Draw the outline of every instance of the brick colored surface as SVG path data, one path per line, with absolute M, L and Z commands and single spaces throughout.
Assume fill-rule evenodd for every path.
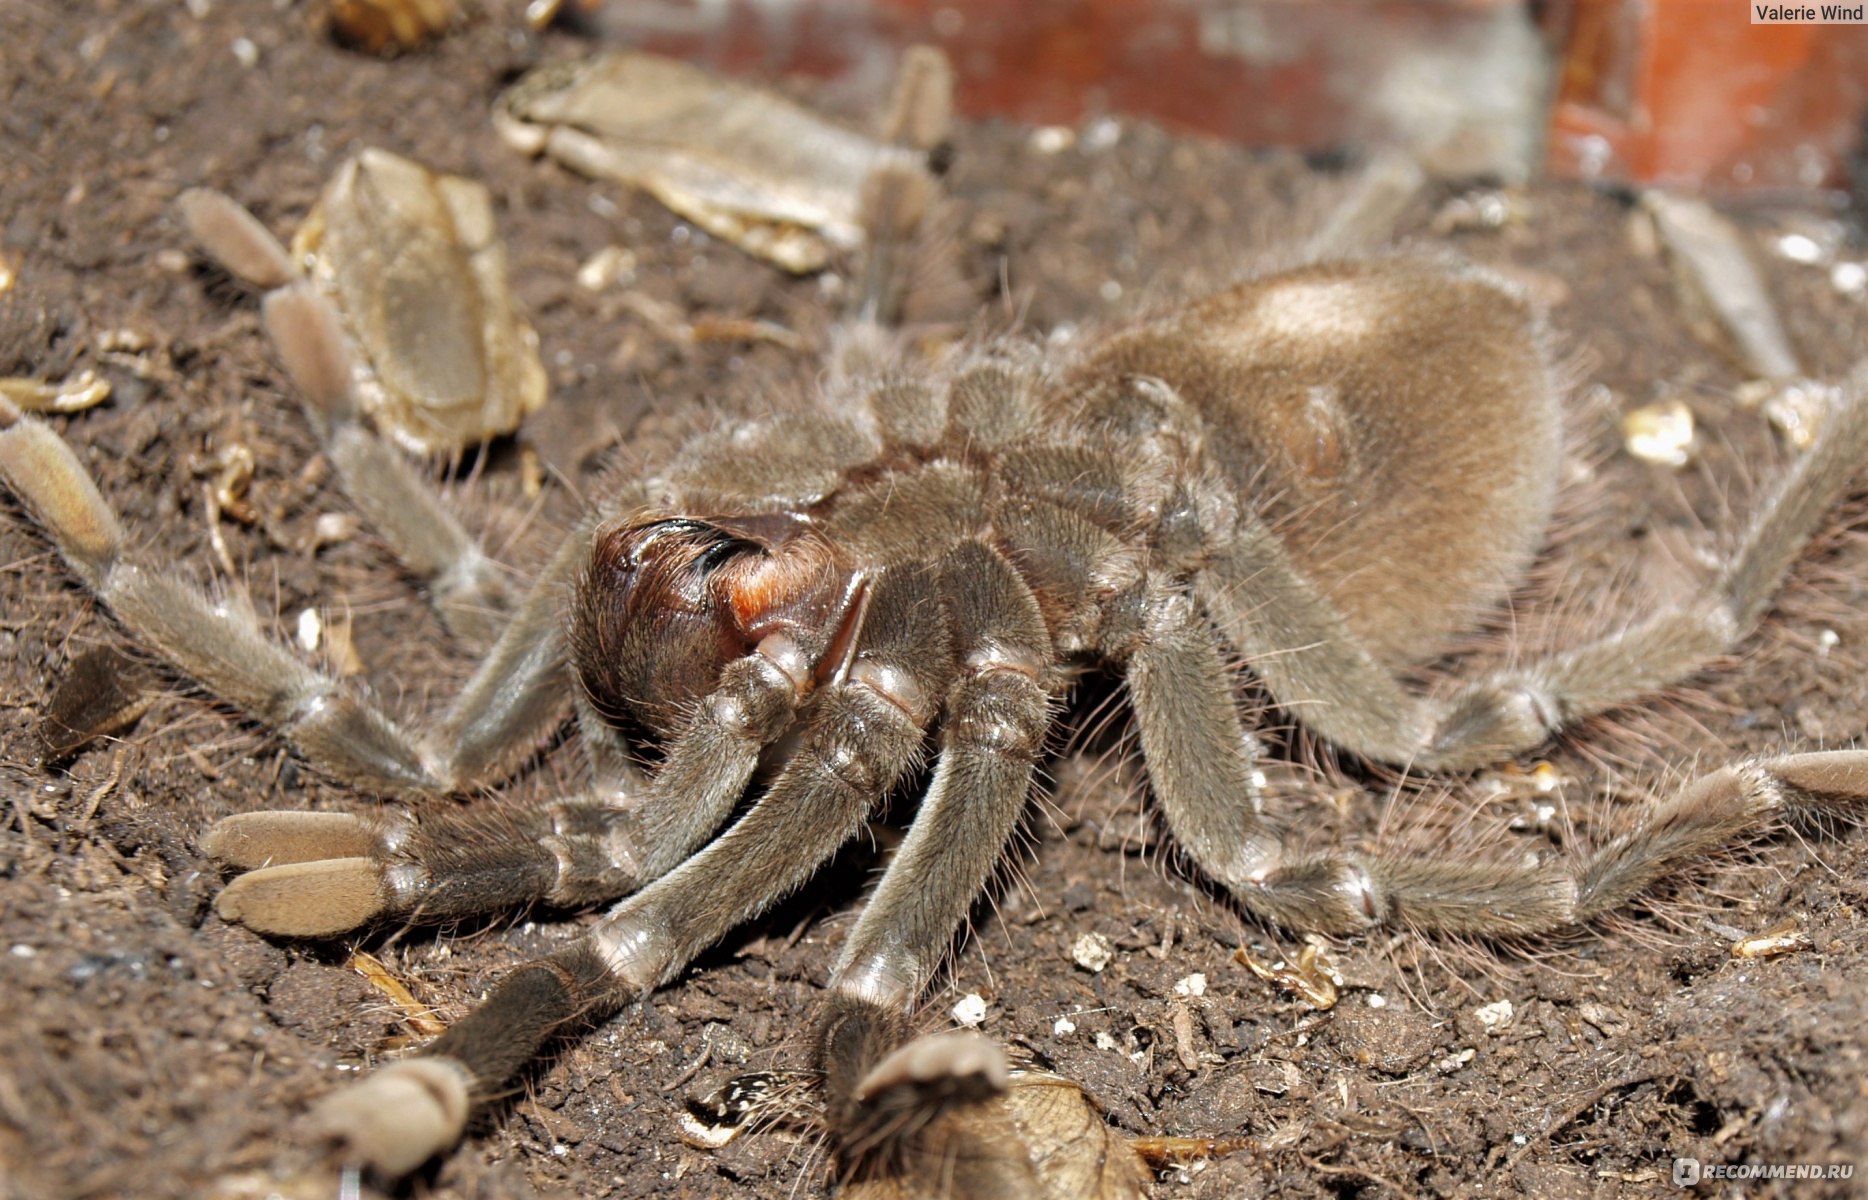
M 1868 26 L 1751 25 L 1747 7 L 1736 0 L 1577 0 L 1571 8 L 1562 81 L 1548 145 L 1547 165 L 1557 173 L 1719 189 L 1823 186 L 1841 183 L 1845 157 L 1859 139 L 1868 102 Z

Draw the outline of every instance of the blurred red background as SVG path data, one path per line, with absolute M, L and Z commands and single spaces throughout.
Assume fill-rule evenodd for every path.
M 1460 145 L 1446 171 L 1513 175 L 1535 167 L 1570 176 L 1724 189 L 1841 187 L 1868 108 L 1868 26 L 1752 25 L 1746 0 L 1074 0 L 613 0 L 589 5 L 606 32 L 629 44 L 682 56 L 732 73 L 878 77 L 903 44 L 922 40 L 943 46 L 956 66 L 962 109 L 1043 124 L 1073 124 L 1098 115 L 1134 115 L 1244 143 L 1319 150 L 1441 138 L 1461 112 L 1478 115 L 1482 145 Z

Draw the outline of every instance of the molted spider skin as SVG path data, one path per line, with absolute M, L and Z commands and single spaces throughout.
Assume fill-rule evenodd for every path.
M 930 370 L 900 366 L 873 330 L 848 331 L 817 410 L 707 436 L 585 517 L 505 620 L 503 632 L 438 729 L 417 737 L 262 635 L 249 614 L 214 602 L 130 555 L 118 520 L 62 440 L 34 418 L 0 412 L 0 474 L 40 520 L 72 569 L 140 640 L 280 733 L 323 771 L 385 793 L 444 795 L 496 782 L 572 716 L 592 763 L 588 788 L 520 816 L 424 810 L 419 818 L 254 812 L 220 822 L 203 847 L 242 872 L 219 896 L 221 916 L 280 937 L 324 937 L 384 919 L 437 921 L 525 904 L 622 900 L 571 947 L 512 972 L 485 1003 L 421 1052 L 323 1100 L 314 1120 L 355 1158 L 395 1175 L 453 1144 L 474 1105 L 500 1094 L 541 1046 L 666 982 L 724 934 L 794 890 L 859 830 L 883 797 L 933 755 L 917 817 L 843 946 L 815 1041 L 826 1121 L 850 1174 L 887 1174 L 913 1112 L 966 1104 L 1005 1087 L 1006 1063 L 977 1037 L 902 1046 L 909 1013 L 1006 849 L 1062 699 L 1086 667 L 1124 675 L 1155 800 L 1188 858 L 1250 912 L 1295 929 L 1350 933 L 1384 923 L 1486 936 L 1535 936 L 1610 912 L 1686 860 L 1785 817 L 1856 812 L 1868 794 L 1868 752 L 1787 755 L 1714 770 L 1575 863 L 1472 862 L 1354 851 L 1297 855 L 1267 808 L 1226 665 L 1235 656 L 1295 718 L 1346 753 L 1401 766 L 1465 771 L 1535 748 L 1559 728 L 1682 680 L 1743 639 L 1868 453 L 1868 370 L 1848 380 L 1822 439 L 1764 497 L 1718 577 L 1690 604 L 1633 618 L 1622 630 L 1424 697 L 1403 682 L 1518 581 L 1543 540 L 1557 489 L 1559 402 L 1539 317 L 1519 292 L 1484 272 L 1435 258 L 1395 257 L 1314 265 L 1249 281 L 1047 360 L 1016 339 L 974 345 Z M 267 319 L 321 437 L 357 456 L 374 443 L 353 418 L 342 339 L 323 299 L 298 285 L 268 299 Z M 446 582 L 480 551 L 451 524 L 427 536 L 423 492 L 405 473 L 344 472 L 346 485 L 423 578 Z M 645 777 L 630 765 L 633 730 L 661 742 L 661 764 Z
M 354 407 L 369 412 L 384 434 L 415 454 L 458 456 L 464 449 L 511 430 L 547 398 L 547 382 L 534 331 L 519 311 L 508 284 L 505 247 L 494 224 L 492 200 L 485 187 L 464 177 L 445 175 L 380 149 L 365 148 L 339 166 L 286 249 L 243 207 L 222 193 L 195 188 L 178 197 L 177 211 L 205 252 L 238 278 L 270 292 L 305 276 L 332 300 L 357 351 Z

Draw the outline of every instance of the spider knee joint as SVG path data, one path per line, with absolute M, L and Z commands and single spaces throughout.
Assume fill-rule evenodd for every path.
M 814 675 L 814 665 L 810 656 L 795 638 L 783 633 L 774 633 L 766 636 L 757 644 L 754 665 L 759 669 L 769 686 L 788 688 L 799 698 L 809 691 Z
M 383 886 L 391 911 L 406 911 L 415 907 L 432 880 L 426 869 L 414 863 L 397 863 L 384 869 L 382 873 Z
M 611 977 L 624 987 L 635 992 L 646 992 L 661 983 L 676 959 L 673 942 L 665 931 L 658 929 L 653 914 L 621 912 L 606 919 L 592 929 L 587 936 Z
M 1386 896 L 1364 864 L 1355 858 L 1328 857 L 1286 862 L 1273 855 L 1245 877 L 1242 898 L 1274 919 L 1299 927 L 1329 933 L 1353 933 L 1381 924 L 1390 915 Z
M 1043 690 L 1034 670 L 997 666 L 961 679 L 948 706 L 952 716 L 947 734 L 953 742 L 988 751 L 1029 759 L 1038 756 L 1050 719 Z
M 1463 764 L 1470 758 L 1476 766 L 1491 756 L 1511 754 L 1526 746 L 1535 745 L 1564 723 L 1565 715 L 1557 696 L 1534 680 L 1522 677 L 1496 681 L 1476 688 L 1457 699 L 1431 741 L 1429 761 L 1444 756 Z
M 730 666 L 720 688 L 705 700 L 708 717 L 721 729 L 736 737 L 757 739 L 783 721 L 809 685 L 799 683 L 786 668 L 755 654 L 744 668 L 751 675 L 735 678 L 736 668 Z
M 856 1005 L 873 1007 L 888 1012 L 904 1012 L 913 1002 L 919 990 L 919 980 L 924 974 L 906 955 L 898 952 L 864 956 L 861 960 L 844 964 L 836 975 L 833 988 L 839 998 Z
M 933 698 L 925 687 L 908 671 L 873 659 L 864 659 L 855 664 L 849 672 L 849 681 L 864 687 L 899 710 L 917 727 L 924 727 L 932 719 L 934 712 Z
M 1335 890 L 1347 901 L 1352 913 L 1359 914 L 1365 928 L 1381 924 L 1387 918 L 1387 905 L 1368 872 L 1360 863 L 1352 860 L 1345 865 Z
M 1502 721 L 1512 728 L 1522 728 L 1535 734 L 1545 734 L 1558 728 L 1567 720 L 1558 700 L 1550 691 L 1529 680 L 1523 680 L 1504 687 L 1498 706 Z

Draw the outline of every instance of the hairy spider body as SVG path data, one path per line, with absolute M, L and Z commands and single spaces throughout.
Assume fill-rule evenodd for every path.
M 882 373 L 845 384 L 857 415 L 794 418 L 704 441 L 650 488 L 646 508 L 600 526 L 572 615 L 574 662 L 586 695 L 598 712 L 629 712 L 662 734 L 677 732 L 730 662 L 751 654 L 762 679 L 809 723 L 813 704 L 838 704 L 880 744 L 821 851 L 827 855 L 915 761 L 928 731 L 942 740 L 930 811 L 956 786 L 974 794 L 965 835 L 976 857 L 939 889 L 919 867 L 902 871 L 910 891 L 883 886 L 845 956 L 852 986 L 897 1009 L 912 1001 L 998 857 L 1024 799 L 1055 700 L 1086 660 L 1131 667 L 1167 691 L 1196 693 L 1214 702 L 1196 729 L 1212 743 L 1171 753 L 1190 764 L 1211 753 L 1243 762 L 1245 734 L 1221 705 L 1217 655 L 1161 655 L 1162 630 L 1197 637 L 1193 589 L 1223 597 L 1243 583 L 1230 573 L 1268 537 L 1301 549 L 1325 594 L 1432 592 L 1403 628 L 1392 611 L 1358 602 L 1351 628 L 1374 633 L 1389 653 L 1430 646 L 1465 615 L 1431 586 L 1442 571 L 1482 600 L 1516 572 L 1548 514 L 1555 467 L 1532 452 L 1554 436 L 1555 403 L 1526 306 L 1482 274 L 1398 260 L 1310 270 L 1241 286 L 1171 320 L 1112 340 L 1063 373 L 1012 344 L 969 353 L 934 377 Z M 1393 438 L 1444 487 L 1406 492 L 1362 465 L 1375 456 L 1369 437 Z M 1450 401 L 1483 431 L 1486 454 L 1423 430 L 1431 405 Z M 1456 330 L 1480 334 L 1455 395 L 1436 377 Z M 656 981 L 725 929 L 710 927 L 663 962 L 629 967 Z M 1281 386 L 1243 393 L 1216 383 L 1259 369 Z M 727 815 L 715 811 L 677 842 L 683 852 Z M 745 461 L 784 465 L 788 480 L 746 474 Z M 1406 531 L 1403 555 L 1357 554 Z M 1333 363 L 1310 350 L 1330 340 L 1355 344 Z M 746 864 L 747 885 L 781 871 L 777 862 Z M 1392 370 L 1408 360 L 1430 364 L 1428 373 Z M 1440 511 L 1488 516 L 1449 523 Z
M 1868 797 L 1868 755 L 1852 751 L 1786 756 L 1711 773 L 1575 864 L 1443 861 L 1363 851 L 1290 852 L 1254 769 L 1258 746 L 1235 709 L 1227 658 L 1236 655 L 1301 723 L 1350 754 L 1391 764 L 1465 771 L 1535 747 L 1559 727 L 1681 680 L 1743 637 L 1868 452 L 1868 378 L 1858 371 L 1822 438 L 1762 503 L 1731 560 L 1700 599 L 1597 639 L 1423 697 L 1404 680 L 1518 582 L 1546 532 L 1557 488 L 1559 402 L 1537 314 L 1515 290 L 1482 272 L 1436 260 L 1397 257 L 1313 266 L 1261 278 L 1088 343 L 1060 364 L 1013 340 L 973 347 L 933 370 L 901 368 L 872 331 L 849 332 L 818 410 L 710 435 L 585 518 L 544 570 L 435 735 L 417 738 L 260 635 L 252 619 L 128 558 L 116 519 L 65 446 L 44 425 L 10 412 L 0 433 L 0 473 L 44 522 L 68 562 L 131 630 L 216 692 L 255 713 L 332 774 L 387 792 L 440 795 L 499 779 L 574 713 L 592 766 L 590 786 L 514 821 L 429 809 L 412 818 L 259 812 L 221 821 L 204 846 L 243 872 L 220 895 L 219 913 L 268 934 L 323 937 L 385 918 L 439 920 L 526 903 L 623 900 L 572 947 L 511 973 L 484 1004 L 424 1050 L 327 1099 L 319 1119 L 359 1157 L 391 1174 L 408 1170 L 458 1138 L 472 1104 L 497 1094 L 550 1037 L 663 984 L 716 939 L 802 884 L 937 747 L 917 817 L 841 950 L 816 1045 L 829 1124 L 849 1155 L 863 1155 L 906 1107 L 1001 1086 L 1005 1067 L 990 1046 L 949 1039 L 901 1046 L 908 1014 L 1000 860 L 1026 801 L 1058 702 L 1080 668 L 1105 665 L 1125 675 L 1155 800 L 1190 860 L 1252 912 L 1303 930 L 1352 931 L 1400 919 L 1431 930 L 1535 935 L 1607 913 L 1683 860 L 1786 813 L 1843 811 Z M 341 336 L 326 303 L 297 286 L 269 297 L 266 319 L 348 489 L 437 595 L 492 595 L 477 548 L 357 423 Z M 661 764 L 644 776 L 627 735 L 640 727 L 663 741 Z

